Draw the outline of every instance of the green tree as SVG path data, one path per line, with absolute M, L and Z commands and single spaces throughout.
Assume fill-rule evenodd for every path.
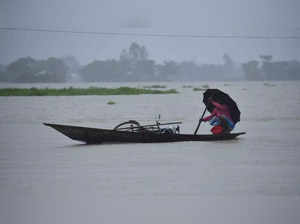
M 57 58 L 51 57 L 47 59 L 47 60 L 45 63 L 45 70 L 47 71 L 49 78 L 50 81 L 55 82 L 65 82 L 68 69 L 68 67 L 64 64 L 63 60 Z
M 69 74 L 70 73 L 74 73 L 78 72 L 79 68 L 80 70 L 80 65 L 76 58 L 73 56 L 66 56 L 60 59 L 63 61 L 67 68 Z
M 145 47 L 143 46 L 141 46 L 135 42 L 134 42 L 130 45 L 128 54 L 131 61 L 134 62 L 146 60 L 148 59 L 148 53 Z
M 259 67 L 258 68 L 259 62 L 255 60 L 253 60 L 246 63 L 242 64 L 242 67 L 245 74 L 247 80 L 261 80 L 264 78 L 261 75 L 261 73 Z
M 122 50 L 120 55 L 119 66 L 120 70 L 121 68 L 120 74 L 120 78 L 121 80 L 132 81 L 136 81 L 149 80 L 153 79 L 155 72 L 155 63 L 153 60 L 149 60 L 148 58 L 148 54 L 147 49 L 143 46 L 142 46 L 135 42 L 134 42 L 130 45 L 128 50 Z
M 105 61 L 95 61 L 83 67 L 80 71 L 81 77 L 82 75 L 83 80 L 90 82 L 109 81 L 123 81 L 122 78 L 122 72 L 124 72 L 120 69 L 120 65 L 118 61 L 114 60 L 107 60 Z
M 36 62 L 37 61 L 30 57 L 25 57 L 27 58 L 21 58 L 14 62 L 10 63 L 7 67 L 7 76 L 8 80 L 7 81 L 13 82 L 18 80 L 20 76 L 25 76 L 31 74 L 32 72 L 36 72 L 36 65 L 35 67 Z
M 178 76 L 177 80 L 185 81 L 194 80 L 200 80 L 201 78 L 201 73 L 200 68 L 198 65 L 191 61 L 184 61 L 178 65 L 178 72 L 177 72 L 179 76 Z
M 224 54 L 223 56 L 224 66 L 224 70 L 225 74 L 230 74 L 231 72 L 231 74 L 235 72 L 234 70 L 235 70 L 234 62 L 231 57 L 227 54 Z
M 287 79 L 294 80 L 300 80 L 300 62 L 295 60 L 291 60 L 293 61 L 289 61 L 288 64 L 287 71 L 286 76 L 287 74 Z
M 36 60 L 30 57 L 21 58 L 14 62 L 13 62 L 7 66 L 6 77 L 6 81 L 13 82 L 62 82 L 66 81 L 67 67 L 61 59 L 53 58 L 49 58 L 46 60 Z
M 174 80 L 174 77 L 177 77 L 179 73 L 179 64 L 174 61 L 164 61 L 163 65 L 158 68 L 159 70 L 158 69 L 159 76 L 160 76 L 162 80 Z
M 271 61 L 272 61 L 272 56 L 270 55 L 260 55 L 261 61 L 262 59 L 262 64 L 261 69 L 262 75 L 264 78 L 264 79 L 268 80 L 272 80 L 274 75 L 273 74 L 274 69 L 273 64 Z

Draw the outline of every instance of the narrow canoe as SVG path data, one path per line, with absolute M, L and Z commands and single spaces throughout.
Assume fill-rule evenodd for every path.
M 204 135 L 182 134 L 172 134 L 152 132 L 148 131 L 142 132 L 122 131 L 118 130 L 102 129 L 85 127 L 75 126 L 56 124 L 44 123 L 44 125 L 51 127 L 65 135 L 71 139 L 87 143 L 88 144 L 111 143 L 153 143 L 170 142 L 193 141 L 207 141 L 230 140 L 236 138 L 237 136 L 245 134 L 245 132 L 232 133 L 219 135 L 214 135 L 210 134 Z

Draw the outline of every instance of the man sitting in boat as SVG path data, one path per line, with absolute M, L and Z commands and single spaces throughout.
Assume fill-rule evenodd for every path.
M 224 104 L 220 104 L 210 98 L 209 101 L 214 107 L 213 111 L 212 111 L 211 115 L 207 116 L 201 120 L 205 122 L 210 121 L 210 124 L 214 127 L 210 130 L 213 134 L 217 134 L 230 133 L 233 129 L 235 125 L 231 117 L 228 106 Z

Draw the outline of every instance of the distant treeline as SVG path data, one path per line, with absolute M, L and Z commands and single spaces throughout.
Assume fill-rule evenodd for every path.
M 80 66 L 77 60 L 73 57 L 55 58 L 51 57 L 46 60 L 36 60 L 30 57 L 19 59 L 6 66 L 0 66 L 0 81 L 5 82 L 65 82 L 70 81 L 101 82 L 160 81 L 203 81 L 214 80 L 218 81 L 241 80 L 300 80 L 300 61 L 272 61 L 272 56 L 266 55 L 260 57 L 260 61 L 255 60 L 240 64 L 234 62 L 228 54 L 223 55 L 223 64 L 198 64 L 192 61 L 177 62 L 172 60 L 161 63 L 157 63 L 153 60 L 149 59 L 148 52 L 146 48 L 134 42 L 129 48 L 121 51 L 119 59 L 100 60 L 96 60 L 84 66 Z
M 17 60 L 6 66 L 0 66 L 0 81 L 5 82 L 65 82 L 69 80 L 74 72 L 77 72 L 79 69 L 79 65 L 74 57 L 57 58 L 51 57 L 46 60 L 36 60 L 30 57 L 22 58 Z
M 242 64 L 243 72 L 244 70 L 246 80 L 300 80 L 300 62 L 295 60 L 289 61 L 276 61 L 272 62 L 272 56 L 270 55 L 261 55 L 260 57 L 261 61 L 254 60 L 246 63 Z

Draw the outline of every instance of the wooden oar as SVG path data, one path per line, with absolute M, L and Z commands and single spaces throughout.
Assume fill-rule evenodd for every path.
M 207 108 L 206 107 L 199 121 L 196 129 L 194 133 L 194 135 L 196 135 L 201 124 L 203 118 L 206 112 Z

